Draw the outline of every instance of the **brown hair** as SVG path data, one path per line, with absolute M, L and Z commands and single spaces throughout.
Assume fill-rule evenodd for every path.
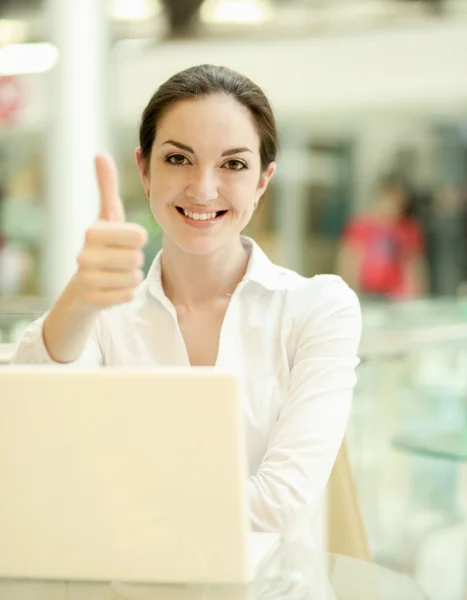
M 269 102 L 262 89 L 246 77 L 226 67 L 206 64 L 192 67 L 175 74 L 159 87 L 150 100 L 142 115 L 139 133 L 142 163 L 148 165 L 151 155 L 152 147 L 156 133 L 156 129 L 165 111 L 175 103 L 183 100 L 194 99 L 208 95 L 223 93 L 231 96 L 244 106 L 250 110 L 255 121 L 260 141 L 260 150 L 261 166 L 263 171 L 275 160 L 278 149 L 278 137 L 276 124 L 273 112 Z

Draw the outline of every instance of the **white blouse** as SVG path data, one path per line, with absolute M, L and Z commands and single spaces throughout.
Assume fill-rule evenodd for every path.
M 353 389 L 356 382 L 357 351 L 361 335 L 361 314 L 357 295 L 336 275 L 318 275 L 309 279 L 272 263 L 255 242 L 248 238 L 241 238 L 251 254 L 247 272 L 233 294 L 222 326 L 216 366 L 235 370 L 242 386 L 248 448 L 250 513 L 253 529 L 257 531 L 280 531 L 285 540 L 315 546 L 320 542 L 315 538 L 316 522 L 327 482 L 343 438 L 350 411 Z M 161 253 L 158 253 L 134 301 L 101 312 L 84 351 L 76 362 L 78 366 L 116 365 L 161 366 L 190 365 L 174 307 L 164 293 L 161 283 Z M 28 328 L 19 344 L 13 363 L 53 363 L 43 345 L 41 318 Z

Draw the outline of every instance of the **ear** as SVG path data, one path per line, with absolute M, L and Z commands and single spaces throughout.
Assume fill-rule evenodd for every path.
M 259 182 L 256 193 L 256 201 L 257 203 L 265 192 L 276 170 L 276 162 L 271 162 L 265 170 L 261 174 Z
M 143 162 L 141 155 L 141 146 L 137 146 L 135 153 L 135 157 L 137 166 L 140 176 L 141 181 L 143 185 L 147 198 L 149 198 L 150 190 L 150 186 L 149 169 L 147 164 Z

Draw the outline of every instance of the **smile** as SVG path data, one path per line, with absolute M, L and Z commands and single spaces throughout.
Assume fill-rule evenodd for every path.
M 212 221 L 221 217 L 227 212 L 227 210 L 215 211 L 202 213 L 198 212 L 192 212 L 181 207 L 176 207 L 177 211 L 184 216 L 189 219 L 195 221 Z

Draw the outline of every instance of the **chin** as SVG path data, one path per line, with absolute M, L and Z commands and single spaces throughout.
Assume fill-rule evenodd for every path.
M 201 256 L 211 254 L 227 244 L 231 243 L 231 236 L 227 237 L 224 235 L 204 235 L 196 234 L 188 235 L 172 235 L 168 236 L 173 244 L 179 247 L 184 252 L 188 254 Z

